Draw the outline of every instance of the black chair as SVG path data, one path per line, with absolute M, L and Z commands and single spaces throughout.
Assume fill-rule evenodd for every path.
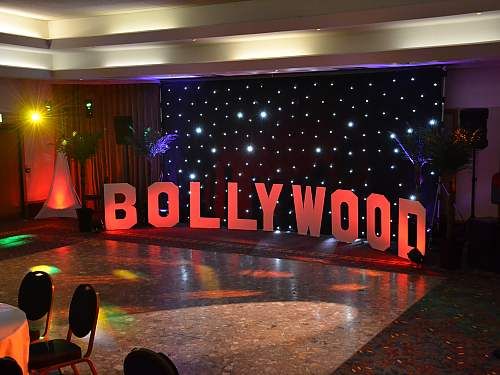
M 19 365 L 13 358 L 9 357 L 2 357 L 4 358 L 0 358 L 0 374 L 5 375 L 23 375 L 23 371 Z
M 47 338 L 51 320 L 53 300 L 54 290 L 54 286 L 50 275 L 42 271 L 34 271 L 26 274 L 21 283 L 18 293 L 18 307 L 25 313 L 30 325 L 30 341 L 33 342 Z M 33 322 L 41 319 L 46 316 L 44 328 L 42 333 L 37 329 L 32 328 Z
M 98 295 L 92 286 L 87 284 L 81 284 L 76 289 L 71 300 L 69 312 L 69 326 L 66 339 L 54 339 L 46 341 L 41 341 L 30 345 L 29 364 L 30 372 L 39 373 L 47 373 L 53 370 L 68 366 L 71 366 L 75 375 L 79 373 L 75 365 L 82 362 L 87 362 L 93 375 L 97 374 L 95 367 L 90 358 L 93 346 L 98 317 L 99 307 L 99 299 Z M 72 335 L 82 338 L 90 334 L 86 352 L 82 357 L 82 351 L 81 347 L 71 341 Z
M 172 361 L 163 353 L 157 353 L 151 350 L 144 348 L 134 348 L 126 357 L 124 361 L 124 375 L 141 375 L 145 374 L 152 375 L 178 375 L 178 370 Z

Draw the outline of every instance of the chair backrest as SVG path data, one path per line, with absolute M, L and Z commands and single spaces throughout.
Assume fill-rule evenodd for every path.
M 71 300 L 69 312 L 69 326 L 71 333 L 80 338 L 84 337 L 92 331 L 95 331 L 98 315 L 99 306 L 97 293 L 91 285 L 87 284 L 81 284 L 76 289 Z
M 5 375 L 23 375 L 22 369 L 14 359 L 10 357 L 2 357 L 4 358 L 0 358 L 0 374 Z
M 178 371 L 173 362 L 163 353 L 157 353 L 151 350 L 144 348 L 135 348 L 128 354 L 124 360 L 124 375 L 140 375 L 144 374 L 153 375 L 178 375 Z
M 21 310 L 25 312 L 27 319 L 33 321 L 40 319 L 49 313 L 52 305 L 53 291 L 53 284 L 50 275 L 42 271 L 33 271 L 26 274 L 21 283 L 18 293 L 18 305 Z

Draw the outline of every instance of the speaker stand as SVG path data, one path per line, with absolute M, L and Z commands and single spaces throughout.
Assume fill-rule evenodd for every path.
M 472 175 L 471 196 L 471 203 L 470 207 L 471 207 L 470 219 L 474 219 L 475 217 L 475 205 L 476 185 L 477 178 L 476 175 L 476 148 L 473 148 L 472 155 Z
M 129 152 L 128 145 L 124 145 L 123 150 L 124 154 L 124 158 L 123 158 L 125 166 L 125 181 L 128 183 L 130 183 L 129 177 Z

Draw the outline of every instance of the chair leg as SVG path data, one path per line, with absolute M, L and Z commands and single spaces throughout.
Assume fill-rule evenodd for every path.
M 72 364 L 71 367 L 73 371 L 73 372 L 75 375 L 79 375 L 79 372 L 75 364 Z
M 88 364 L 91 371 L 93 375 L 98 375 L 97 372 L 97 371 L 93 363 L 90 359 L 86 359 L 87 364 Z
M 44 369 L 40 370 L 29 370 L 28 374 L 31 375 L 48 375 L 50 372 L 48 370 Z M 60 371 L 60 369 L 58 369 L 59 373 L 63 374 Z

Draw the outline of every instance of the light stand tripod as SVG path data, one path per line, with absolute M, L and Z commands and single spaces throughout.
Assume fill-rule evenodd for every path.
M 471 211 L 469 220 L 475 218 L 475 205 L 476 185 L 477 178 L 476 175 L 476 149 L 477 148 L 473 147 L 472 152 L 472 175 L 471 196 L 471 203 L 470 208 L 471 206 Z
M 431 235 L 429 237 L 428 247 L 430 248 L 432 241 L 433 236 L 432 236 L 434 225 L 436 218 L 440 219 L 440 205 L 439 203 L 441 199 L 443 192 L 448 196 L 450 195 L 444 184 L 441 180 L 441 178 L 439 178 L 436 189 L 435 197 L 433 207 L 432 215 L 430 225 L 429 227 L 431 231 Z M 457 207 L 454 201 L 453 204 L 455 211 L 459 216 L 461 221 L 464 221 L 464 218 L 461 212 Z M 439 220 L 436 224 L 439 225 Z

